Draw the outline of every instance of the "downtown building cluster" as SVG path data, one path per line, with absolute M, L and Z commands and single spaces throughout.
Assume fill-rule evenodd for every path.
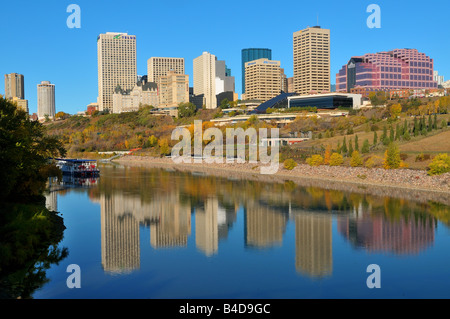
M 293 32 L 293 76 L 288 78 L 282 65 L 282 61 L 272 59 L 272 50 L 268 48 L 246 48 L 241 50 L 241 65 L 242 93 L 240 99 L 249 109 L 259 108 L 263 113 L 268 107 L 315 106 L 321 108 L 334 108 L 340 106 L 355 106 L 355 95 L 367 98 L 371 92 L 384 91 L 402 97 L 409 97 L 411 91 L 430 91 L 442 88 L 450 88 L 450 81 L 445 82 L 444 77 L 434 70 L 434 62 L 431 57 L 414 49 L 396 49 L 351 57 L 336 75 L 336 85 L 331 85 L 331 64 L 330 30 L 316 26 Z M 237 101 L 239 97 L 235 89 L 235 79 L 225 62 L 210 52 L 204 52 L 192 60 L 193 70 L 192 81 L 194 86 L 190 88 L 190 77 L 185 70 L 185 57 L 149 57 L 147 61 L 147 74 L 139 77 L 137 70 L 136 36 L 127 33 L 107 32 L 97 37 L 98 72 L 98 96 L 96 101 L 88 105 L 88 114 L 96 110 L 111 113 L 118 113 L 136 111 L 142 106 L 151 105 L 158 111 L 175 116 L 180 103 L 192 102 L 197 108 L 216 109 L 226 99 L 230 101 Z M 34 118 L 41 120 L 55 118 L 55 85 L 43 80 L 38 86 L 37 115 L 33 114 Z M 24 89 L 24 76 L 16 73 L 5 74 L 5 97 L 15 102 L 19 107 L 28 112 L 28 102 L 25 98 Z
M 88 107 L 88 111 L 98 110 L 116 113 L 138 110 L 142 105 L 150 105 L 168 114 L 175 115 L 179 104 L 189 102 L 195 104 L 197 108 L 216 109 L 225 98 L 229 101 L 238 101 L 238 96 L 235 89 L 235 79 L 224 60 L 219 60 L 217 56 L 209 52 L 204 52 L 193 60 L 193 87 L 189 87 L 189 75 L 185 74 L 185 59 L 181 57 L 150 57 L 147 62 L 147 75 L 138 76 L 136 65 L 136 35 L 108 32 L 99 35 L 97 40 L 98 64 L 98 93 L 97 103 L 91 103 Z M 248 48 L 242 50 L 242 99 L 263 103 L 283 93 L 295 90 L 302 93 L 319 92 L 330 92 L 330 30 L 314 27 L 294 33 L 294 76 L 288 80 L 280 61 L 272 60 L 272 50 L 265 48 Z
M 49 81 L 43 81 L 37 85 L 38 101 L 38 111 L 31 116 L 32 120 L 39 120 L 54 119 L 56 111 L 55 102 L 55 85 L 50 83 Z M 18 108 L 29 114 L 28 100 L 25 99 L 25 94 L 24 75 L 16 73 L 12 73 L 8 74 L 5 74 L 5 98 L 16 104 Z

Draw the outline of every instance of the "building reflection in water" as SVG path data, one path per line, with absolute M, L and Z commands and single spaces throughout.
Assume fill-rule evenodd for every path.
M 359 207 L 358 213 L 353 215 L 339 218 L 337 222 L 339 233 L 343 235 L 354 247 L 363 249 L 370 252 L 379 252 L 392 253 L 397 255 L 406 254 L 417 254 L 430 246 L 434 243 L 435 233 L 435 221 L 433 217 L 423 218 L 416 218 L 411 214 L 407 215 L 403 214 L 391 219 L 381 215 L 376 215 L 370 214 L 370 210 L 366 211 Z
M 332 216 L 327 214 L 296 213 L 294 217 L 295 223 L 295 229 L 296 255 L 295 260 L 296 270 L 300 273 L 313 277 L 326 277 L 331 275 L 333 267 L 332 246 Z
M 268 248 L 274 246 L 281 246 L 284 232 L 285 232 L 288 218 L 287 215 L 274 210 L 269 206 L 262 206 L 254 201 L 248 201 L 245 210 L 245 246 L 251 248 Z
M 215 254 L 218 250 L 218 211 L 219 207 L 217 198 L 209 198 L 205 200 L 204 207 L 195 209 L 195 222 L 196 244 L 197 248 L 203 252 L 208 256 Z
M 101 239 L 102 265 L 105 272 L 114 273 L 128 273 L 140 267 L 140 240 L 139 222 L 135 217 L 133 213 L 139 210 L 139 206 L 140 201 L 135 200 L 135 198 L 128 198 L 119 193 L 113 196 L 101 195 Z
M 156 248 L 179 247 L 187 246 L 187 240 L 191 233 L 191 209 L 190 205 L 184 204 L 184 205 L 172 200 L 166 198 L 166 199 L 160 202 L 160 206 L 158 212 L 159 217 L 158 222 L 152 223 L 150 226 L 150 243 L 152 247 Z
M 182 187 L 178 186 L 144 197 L 142 192 L 129 192 L 118 190 L 107 195 L 99 194 L 101 209 L 101 226 L 102 264 L 105 271 L 112 273 L 125 273 L 140 268 L 140 226 L 148 227 L 150 234 L 150 246 L 155 249 L 181 247 L 187 248 L 192 229 L 191 216 L 195 213 L 195 247 L 208 257 L 219 254 L 219 242 L 228 236 L 229 231 L 235 222 L 238 209 L 244 212 L 244 244 L 245 248 L 262 249 L 282 246 L 287 226 L 290 221 L 295 225 L 295 270 L 301 275 L 316 278 L 326 278 L 333 274 L 333 250 L 332 229 L 333 219 L 337 220 L 337 231 L 356 247 L 371 251 L 382 251 L 397 254 L 406 254 L 417 253 L 426 248 L 434 242 L 434 231 L 436 220 L 432 217 L 418 218 L 403 209 L 403 202 L 394 200 L 384 203 L 380 200 L 362 196 L 352 196 L 339 192 L 318 191 L 300 192 L 291 197 L 285 194 L 277 198 L 276 191 L 268 187 L 263 190 L 271 201 L 261 202 L 262 193 L 251 196 L 244 194 L 239 188 L 229 187 L 231 196 L 227 193 L 221 193 L 225 187 L 210 193 L 190 195 Z M 201 179 L 195 179 L 188 184 L 193 192 L 200 188 Z M 47 199 L 49 207 L 56 206 L 55 198 L 49 195 Z M 421 211 L 421 208 L 413 205 L 407 209 Z

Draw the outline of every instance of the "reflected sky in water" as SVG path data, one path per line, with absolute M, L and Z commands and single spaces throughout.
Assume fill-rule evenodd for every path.
M 50 282 L 34 294 L 34 298 L 295 298 L 449 298 L 450 276 L 450 230 L 449 206 L 426 200 L 417 201 L 345 192 L 315 187 L 302 187 L 291 181 L 268 183 L 209 176 L 199 173 L 181 172 L 163 169 L 115 166 L 101 166 L 101 179 L 64 189 L 56 187 L 47 196 L 47 205 L 61 213 L 67 228 L 60 246 L 68 248 L 69 256 L 58 265 L 53 266 L 47 273 Z M 81 289 L 70 289 L 66 287 L 67 267 L 71 264 L 78 264 L 81 269 Z M 381 289 L 370 289 L 366 287 L 367 267 L 371 264 L 378 264 L 381 269 Z

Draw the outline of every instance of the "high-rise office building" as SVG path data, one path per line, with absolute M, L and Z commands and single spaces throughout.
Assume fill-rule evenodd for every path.
M 364 89 L 368 91 L 384 91 L 398 89 L 426 89 L 437 88 L 438 84 L 433 78 L 433 59 L 415 49 L 395 49 L 388 52 L 370 53 L 360 56 L 353 56 L 346 65 L 344 65 L 336 76 L 336 92 L 351 92 L 352 89 Z
M 263 48 L 248 48 L 246 49 L 242 49 L 241 54 L 242 79 L 242 94 L 245 93 L 245 63 L 251 61 L 263 58 L 265 58 L 269 60 L 272 60 L 272 53 L 271 49 Z
M 314 91 L 318 93 L 326 92 L 330 92 L 330 30 L 316 26 L 304 29 L 293 33 L 293 60 L 294 68 L 293 72 L 294 76 L 294 91 L 298 94 L 302 95 L 309 94 Z
M 170 70 L 176 74 L 185 75 L 185 63 L 184 58 L 157 57 L 151 57 L 147 62 L 148 77 L 148 81 L 153 82 L 159 83 L 160 76 L 166 76 Z
M 12 100 L 12 102 L 16 103 L 17 106 L 21 109 L 27 113 L 29 113 L 28 102 L 28 100 L 24 99 L 20 99 L 17 97 L 13 97 Z
M 50 83 L 50 81 L 43 81 L 37 85 L 38 101 L 38 111 L 37 115 L 39 120 L 43 119 L 47 116 L 50 118 L 54 118 L 55 114 L 55 85 Z
M 108 32 L 105 34 L 100 34 L 97 39 L 98 59 L 98 102 L 100 111 L 108 111 L 112 112 L 113 106 L 113 94 L 115 89 L 118 85 L 124 90 L 132 90 L 137 81 L 136 50 L 136 36 L 125 33 L 120 33 Z
M 235 80 L 234 76 L 231 76 L 231 69 L 227 68 L 227 67 L 224 60 L 216 60 L 216 95 L 217 95 L 224 92 L 234 92 L 235 90 Z
M 193 73 L 194 95 L 204 95 L 204 103 L 207 109 L 213 109 L 217 107 L 216 94 L 216 56 L 207 52 L 203 52 L 203 54 L 193 60 Z
M 15 96 L 19 99 L 25 99 L 24 88 L 24 76 L 20 74 L 15 73 L 11 73 L 9 74 L 5 74 L 5 98 L 8 99 L 13 99 Z
M 181 74 L 177 74 L 173 71 L 169 71 L 167 75 L 160 77 L 159 82 L 159 107 L 164 108 L 172 108 L 177 107 L 181 103 L 185 103 L 189 102 L 189 75 Z
M 442 86 L 445 81 L 444 76 L 440 75 L 439 75 L 438 71 L 433 71 L 433 80 L 438 83 L 437 84 L 438 86 Z
M 245 69 L 245 98 L 249 100 L 258 100 L 262 102 L 265 102 L 279 95 L 285 84 L 284 85 L 285 78 L 284 73 L 280 67 L 280 61 L 274 61 L 263 58 L 245 63 Z

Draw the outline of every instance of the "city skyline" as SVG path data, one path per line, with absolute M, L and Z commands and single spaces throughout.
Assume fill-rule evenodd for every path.
M 381 11 L 381 29 L 371 29 L 365 24 L 370 13 L 365 12 L 370 1 L 347 1 L 338 3 L 326 0 L 320 9 L 308 3 L 293 2 L 289 5 L 292 9 L 275 18 L 267 8 L 254 8 L 251 0 L 247 3 L 229 2 L 229 6 L 238 10 L 235 17 L 240 22 L 238 27 L 231 22 L 223 24 L 222 15 L 213 10 L 214 6 L 205 11 L 205 0 L 190 4 L 179 2 L 169 8 L 167 4 L 147 4 L 137 13 L 132 2 L 118 9 L 114 3 L 107 7 L 100 3 L 77 2 L 81 9 L 81 29 L 70 29 L 65 25 L 69 14 L 66 10 L 68 4 L 52 2 L 46 3 L 33 3 L 22 8 L 16 3 L 6 3 L 5 12 L 21 11 L 25 20 L 34 21 L 36 32 L 30 32 L 26 22 L 5 35 L 4 42 L 13 44 L 12 50 L 4 50 L 0 55 L 0 72 L 4 74 L 17 73 L 24 75 L 30 113 L 37 113 L 37 93 L 34 88 L 43 80 L 49 80 L 57 86 L 56 97 L 56 112 L 62 111 L 73 114 L 86 110 L 87 105 L 96 101 L 98 93 L 96 38 L 100 34 L 108 32 L 126 32 L 137 36 L 137 75 L 146 75 L 148 58 L 158 56 L 173 56 L 185 58 L 186 64 L 186 74 L 190 76 L 190 87 L 193 79 L 192 60 L 206 50 L 226 61 L 236 79 L 236 92 L 241 94 L 241 50 L 245 48 L 268 48 L 272 50 L 272 59 L 281 61 L 287 77 L 293 77 L 292 37 L 294 32 L 318 24 L 323 28 L 330 29 L 331 45 L 331 83 L 335 84 L 335 75 L 350 57 L 372 52 L 388 51 L 397 48 L 414 48 L 430 56 L 435 62 L 434 69 L 448 79 L 450 75 L 450 67 L 446 60 L 450 45 L 443 40 L 439 32 L 432 32 L 423 26 L 431 24 L 437 30 L 445 28 L 445 8 L 438 8 L 449 4 L 439 0 L 425 8 L 413 5 L 415 1 L 391 3 L 387 1 L 378 1 Z M 165 17 L 158 17 L 145 28 L 141 27 L 148 10 L 169 11 L 174 14 L 170 27 L 162 29 L 157 27 Z M 211 13 L 200 23 L 185 24 L 176 41 L 172 41 L 179 31 L 181 22 L 172 23 L 189 12 Z M 12 22 L 12 17 L 7 15 L 0 23 L 4 28 Z M 265 21 L 270 18 L 271 24 L 254 26 L 259 21 Z M 427 18 L 418 23 L 413 20 L 420 16 Z M 155 27 L 158 32 L 150 32 L 148 27 Z M 0 95 L 6 90 L 1 82 Z M 400 9 L 403 13 L 400 17 L 397 13 Z M 234 36 L 239 29 L 239 37 Z M 98 15 L 101 10 L 104 14 Z

